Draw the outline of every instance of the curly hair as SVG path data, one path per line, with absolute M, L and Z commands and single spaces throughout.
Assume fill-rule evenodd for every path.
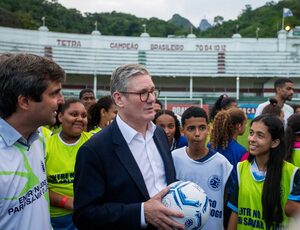
M 219 148 L 226 149 L 230 140 L 233 136 L 235 130 L 235 126 L 238 124 L 243 124 L 243 123 L 247 118 L 243 110 L 236 108 L 232 108 L 227 110 L 223 110 L 217 113 L 214 120 L 212 129 L 211 134 L 211 138 L 210 143 L 211 141 L 212 148 Z
M 229 140 L 232 138 L 233 134 L 233 127 L 231 123 L 231 119 L 229 113 L 225 110 L 218 112 L 214 119 L 213 125 L 211 133 L 211 137 L 210 141 L 213 149 L 220 147 L 223 149 L 227 148 Z

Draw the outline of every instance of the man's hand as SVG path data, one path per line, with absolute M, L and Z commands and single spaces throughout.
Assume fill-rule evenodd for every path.
M 146 221 L 159 229 L 169 230 L 173 230 L 174 228 L 179 229 L 184 229 L 184 225 L 180 224 L 177 222 L 171 219 L 170 216 L 176 217 L 179 218 L 183 218 L 184 216 L 185 215 L 181 212 L 168 208 L 163 205 L 161 201 L 164 196 L 168 191 L 170 187 L 166 187 L 153 197 L 144 203 L 144 209 L 145 217 Z

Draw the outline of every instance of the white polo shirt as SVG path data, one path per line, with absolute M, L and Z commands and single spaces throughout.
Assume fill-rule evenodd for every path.
M 0 204 L 0 229 L 28 229 L 33 230 L 46 229 L 52 229 L 50 222 L 48 185 L 47 183 L 44 159 L 45 155 L 44 143 L 38 132 L 32 134 L 28 141 L 26 140 L 11 126 L 7 122 L 0 118 Z

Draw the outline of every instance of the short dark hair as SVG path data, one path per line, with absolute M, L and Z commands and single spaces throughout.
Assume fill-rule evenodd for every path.
M 86 89 L 82 89 L 79 94 L 79 99 L 83 99 L 82 98 L 85 93 L 92 93 L 94 96 L 94 91 L 93 90 L 89 88 L 84 88 Z
M 19 96 L 22 95 L 28 97 L 37 102 L 41 102 L 43 93 L 47 88 L 50 82 L 63 82 L 65 79 L 65 72 L 60 66 L 50 59 L 32 54 L 22 53 L 20 54 L 8 55 L 4 58 L 1 58 L 0 71 L 0 115 L 2 118 L 6 118 L 10 116 L 15 112 Z
M 62 114 L 69 108 L 71 104 L 77 103 L 81 103 L 82 105 L 82 103 L 79 99 L 75 98 L 68 98 L 64 103 L 59 105 L 58 112 L 58 113 L 62 113 Z
M 282 112 L 282 111 L 279 105 L 278 106 L 278 101 L 274 98 L 270 98 L 269 101 L 271 103 L 264 107 L 264 108 L 261 113 L 262 114 L 272 114 L 277 116 L 280 117 L 280 116 Z
M 300 105 L 298 104 L 290 104 L 294 111 L 294 113 L 296 113 L 298 108 L 300 108 Z
M 160 105 L 162 109 L 163 107 L 162 103 L 158 98 L 157 100 L 156 98 L 155 103 Z
M 205 119 L 208 124 L 208 118 L 207 114 L 205 110 L 199 107 L 193 106 L 190 107 L 183 112 L 181 119 L 182 127 L 184 127 L 186 120 L 192 117 L 200 117 L 205 118 Z
M 278 78 L 276 81 L 275 79 L 274 86 L 275 91 L 277 87 L 281 88 L 287 83 L 294 83 L 291 79 L 287 78 Z

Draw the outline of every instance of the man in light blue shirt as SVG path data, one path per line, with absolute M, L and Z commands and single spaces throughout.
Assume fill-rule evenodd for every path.
M 0 56 L 0 170 L 0 229 L 51 229 L 49 210 L 49 199 L 44 160 L 44 142 L 37 130 L 41 125 L 51 125 L 55 123 L 58 104 L 63 102 L 63 97 L 61 93 L 61 84 L 65 79 L 65 75 L 64 70 L 51 60 L 35 55 L 27 54 L 8 55 Z

